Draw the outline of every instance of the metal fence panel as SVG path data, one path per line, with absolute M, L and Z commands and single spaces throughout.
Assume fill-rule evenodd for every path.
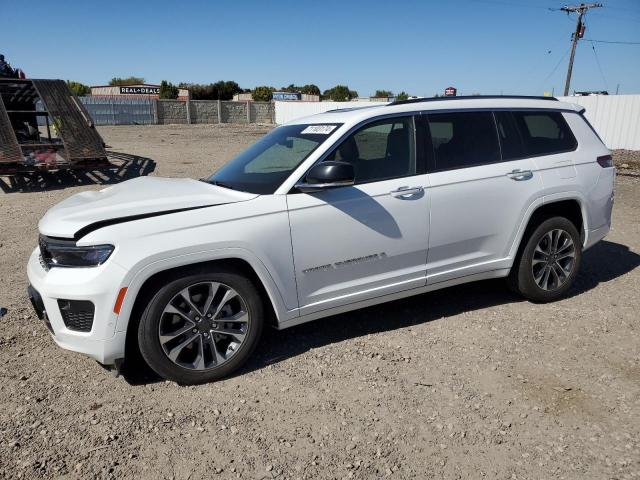
M 96 125 L 124 125 L 147 124 L 154 124 L 154 100 L 137 98 L 95 97 L 86 96 L 79 98 L 88 111 Z
M 619 149 L 640 150 L 640 95 L 600 95 L 598 96 L 584 96 L 558 97 L 558 100 L 581 105 L 586 109 L 585 115 L 598 133 L 607 147 L 611 149 Z M 331 109 L 373 106 L 380 106 L 381 102 L 301 102 L 275 101 L 275 116 L 277 124 L 282 124 L 298 118 L 324 112 Z
M 640 150 L 640 95 L 612 95 L 606 96 L 558 97 L 558 100 L 581 105 L 586 109 L 585 115 L 599 134 L 608 148 L 619 149 Z M 158 124 L 155 112 L 155 100 L 147 99 L 131 99 L 112 97 L 79 97 L 97 125 Z M 345 108 L 379 106 L 382 102 L 297 102 L 275 101 L 275 119 L 277 124 L 282 124 L 295 119 L 338 108 Z M 225 123 L 246 123 L 246 102 L 222 102 L 221 120 Z M 205 117 L 200 118 L 198 108 L 192 118 L 197 123 L 217 123 L 217 105 L 211 102 L 211 111 Z M 44 118 L 38 117 L 39 124 L 44 125 Z M 255 111 L 250 121 L 257 121 Z
M 275 104 L 275 120 L 278 125 L 288 122 L 295 119 L 335 109 L 352 108 L 375 106 L 381 106 L 388 102 L 372 102 L 368 101 L 350 102 L 336 102 L 332 101 L 312 102 L 276 101 Z
M 609 149 L 617 149 L 640 150 L 640 95 L 599 95 L 595 96 L 584 96 L 558 97 L 559 100 L 580 105 L 585 108 L 585 116 L 593 126 Z

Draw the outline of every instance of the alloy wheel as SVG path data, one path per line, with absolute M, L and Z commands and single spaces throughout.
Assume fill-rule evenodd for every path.
M 561 287 L 569 278 L 575 266 L 576 248 L 574 243 L 569 233 L 561 229 L 553 229 L 544 234 L 534 249 L 531 266 L 534 280 L 538 287 L 546 291 L 552 291 Z
M 184 368 L 201 371 L 220 366 L 229 360 L 238 350 L 245 340 L 251 321 L 244 299 L 230 286 L 216 282 L 204 282 L 191 285 L 177 293 L 164 308 L 159 324 L 158 337 L 164 353 L 174 363 Z

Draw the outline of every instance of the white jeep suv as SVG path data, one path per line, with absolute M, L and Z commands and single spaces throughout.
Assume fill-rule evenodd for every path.
M 604 237 L 610 229 L 615 174 L 610 153 L 585 119 L 581 107 L 542 97 L 462 97 L 398 102 L 387 105 L 332 111 L 297 120 L 276 128 L 206 180 L 142 177 L 100 190 L 77 193 L 49 210 L 39 223 L 40 240 L 28 263 L 29 297 L 59 346 L 89 355 L 103 364 L 120 367 L 130 347 L 139 349 L 147 363 L 161 376 L 187 385 L 221 378 L 241 366 L 251 354 L 267 321 L 279 329 L 338 313 L 475 280 L 504 277 L 515 291 L 534 302 L 553 301 L 566 293 L 578 273 L 582 252 Z

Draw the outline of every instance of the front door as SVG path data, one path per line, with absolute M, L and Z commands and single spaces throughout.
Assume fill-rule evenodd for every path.
M 425 285 L 429 214 L 429 200 L 424 169 L 416 160 L 416 133 L 413 117 L 405 116 L 382 120 L 365 125 L 342 141 L 326 159 L 350 162 L 354 165 L 356 185 L 313 193 L 292 193 L 287 196 L 296 276 L 301 314 L 307 314 L 375 297 Z

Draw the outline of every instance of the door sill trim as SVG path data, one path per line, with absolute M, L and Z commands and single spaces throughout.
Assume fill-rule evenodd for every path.
M 371 298 L 341 305 L 302 315 L 279 323 L 276 328 L 280 330 L 311 321 L 383 303 L 437 290 L 465 283 L 482 280 L 506 277 L 509 272 L 508 268 L 499 269 L 466 275 L 432 284 L 408 289 Z

